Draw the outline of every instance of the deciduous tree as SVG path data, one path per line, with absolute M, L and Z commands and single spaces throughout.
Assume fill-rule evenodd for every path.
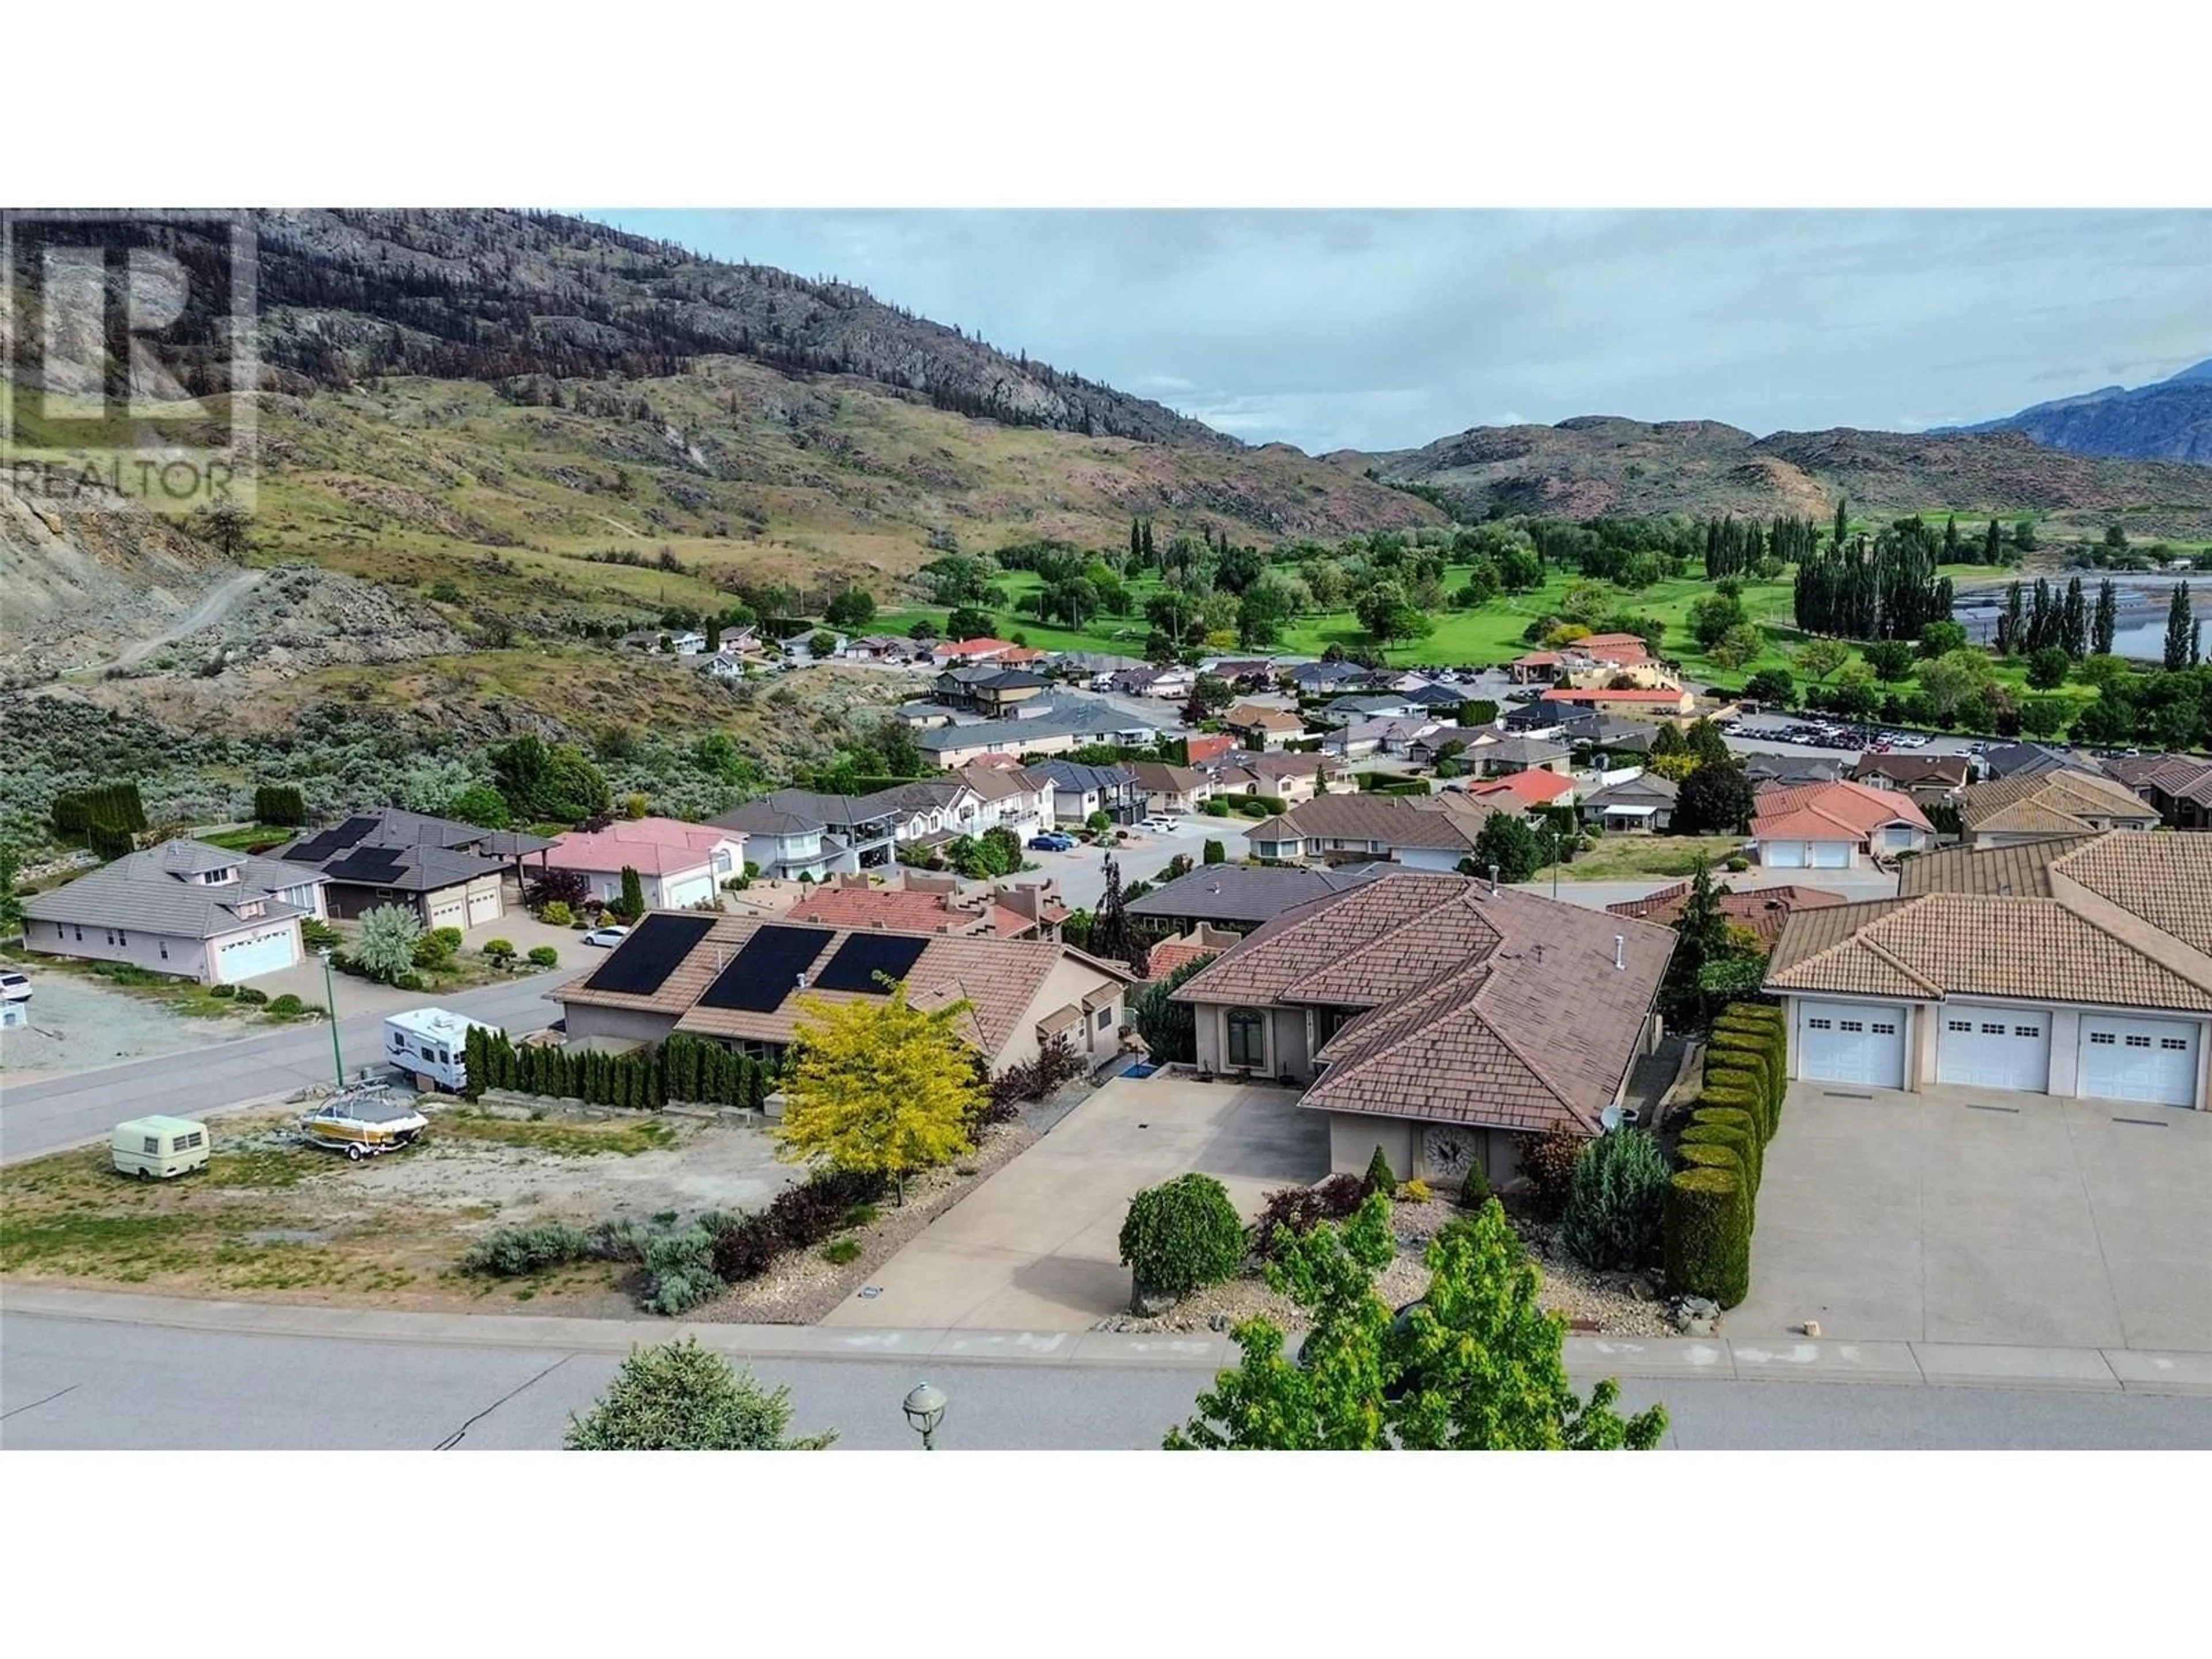
M 360 935 L 353 955 L 356 962 L 372 976 L 388 982 L 414 969 L 416 948 L 424 931 L 415 910 L 402 905 L 386 905 L 370 908 L 362 916 Z

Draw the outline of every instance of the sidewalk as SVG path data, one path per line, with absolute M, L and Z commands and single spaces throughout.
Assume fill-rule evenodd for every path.
M 1096 1332 L 1035 1333 L 687 1323 L 664 1320 L 605 1320 L 492 1314 L 414 1314 L 353 1309 L 220 1302 L 12 1284 L 0 1291 L 0 1312 L 251 1334 L 403 1343 L 618 1353 L 690 1334 L 717 1351 L 739 1358 L 915 1361 L 921 1358 L 1091 1368 L 1219 1370 L 1236 1364 L 1238 1351 L 1225 1334 L 1135 1334 Z M 1835 1382 L 2212 1395 L 2212 1355 L 1933 1343 L 1569 1337 L 1564 1356 L 1579 1385 L 1599 1376 L 1788 1382 Z

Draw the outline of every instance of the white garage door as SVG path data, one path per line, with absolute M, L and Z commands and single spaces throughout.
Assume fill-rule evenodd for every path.
M 2190 1106 L 2195 1105 L 2197 1063 L 2197 1027 L 2187 1022 L 2133 1020 L 2083 1015 L 2077 1092 L 2083 1097 Z
M 1761 864 L 1772 867 L 1803 867 L 1806 862 L 1806 843 L 1796 842 L 1782 842 L 1760 846 Z
M 1811 865 L 1814 867 L 1846 867 L 1850 866 L 1853 849 L 1851 843 L 1838 842 L 1815 842 L 1811 844 Z
M 216 976 L 219 982 L 237 982 L 289 967 L 298 960 L 295 930 L 289 926 L 255 934 L 240 936 L 218 944 L 216 952 Z
M 455 889 L 432 897 L 429 910 L 429 926 L 433 928 L 449 927 L 459 928 L 465 926 L 464 901 L 461 890 Z
M 714 884 L 710 876 L 702 874 L 681 881 L 662 884 L 662 901 L 664 908 L 683 908 L 711 897 L 714 892 Z
M 470 894 L 467 901 L 468 923 L 471 927 L 499 919 L 501 914 L 501 902 L 499 891 L 494 890 Z
M 1902 1007 L 1799 1001 L 1797 1017 L 1798 1073 L 1803 1079 L 1855 1083 L 1872 1087 L 1899 1089 L 1903 1087 L 1905 1013 Z
M 1942 1083 L 1990 1089 L 2041 1092 L 2048 1088 L 2051 1015 L 2040 1011 L 1954 1004 L 1942 1009 L 1938 1048 L 1938 1080 Z

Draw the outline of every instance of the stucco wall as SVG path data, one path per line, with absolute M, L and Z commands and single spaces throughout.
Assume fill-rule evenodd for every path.
M 1461 859 L 1469 855 L 1463 852 L 1456 853 L 1446 848 L 1401 848 L 1395 849 L 1395 860 L 1411 869 L 1450 872 L 1455 870 Z
M 130 964 L 157 973 L 205 981 L 208 977 L 207 957 L 204 941 L 125 928 L 120 931 L 100 926 L 33 920 L 26 922 L 25 945 L 38 953 Z
M 1332 1112 L 1329 1115 L 1331 1173 L 1364 1175 L 1378 1145 L 1395 1173 L 1404 1178 L 1413 1165 L 1418 1141 L 1417 1126 L 1407 1121 L 1357 1114 Z
M 1120 1048 L 1119 1028 L 1126 1018 L 1122 998 L 1127 988 L 1106 975 L 1063 956 L 1015 1023 L 1014 1028 L 992 1063 L 994 1071 L 1036 1059 L 1041 1050 L 1036 1030 L 1037 1022 L 1069 1004 L 1080 1007 L 1085 996 L 1110 987 L 1115 994 L 1112 1002 L 1086 1012 L 1082 1030 L 1069 1034 L 1078 1050 L 1096 1063 L 1112 1056 Z M 1103 1030 L 1099 1027 L 1098 1014 L 1108 1016 Z
M 594 1036 L 655 1042 L 664 1040 L 674 1028 L 675 1019 L 667 1014 L 574 1003 L 565 1005 L 568 1041 L 573 1042 Z

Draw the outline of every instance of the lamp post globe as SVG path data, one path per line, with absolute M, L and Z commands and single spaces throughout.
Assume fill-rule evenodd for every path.
M 910 1425 L 921 1436 L 924 1450 L 933 1449 L 933 1434 L 944 1417 L 948 1403 L 947 1395 L 926 1379 L 908 1392 L 902 1403 L 902 1408 Z

